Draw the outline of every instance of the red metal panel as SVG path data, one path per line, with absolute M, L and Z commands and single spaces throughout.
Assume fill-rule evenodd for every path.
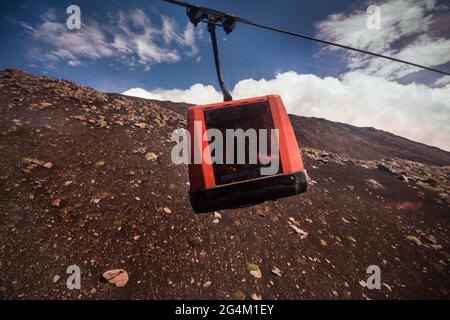
M 212 165 L 206 163 L 211 163 L 211 159 L 203 159 L 203 150 L 207 151 L 209 149 L 208 145 L 208 141 L 202 139 L 206 131 L 206 128 L 202 110 L 199 108 L 192 107 L 188 109 L 188 130 L 190 134 L 191 140 L 190 153 L 189 157 L 190 161 L 189 168 L 190 184 L 191 190 L 198 190 L 212 188 L 216 186 Z M 201 164 L 195 164 L 195 152 L 199 152 Z M 194 125 L 196 121 L 202 125 L 196 129 Z M 209 157 L 209 152 L 206 152 L 206 156 Z
M 280 96 L 276 95 L 269 95 L 268 98 L 269 103 L 275 128 L 279 129 L 279 144 L 281 161 L 283 173 L 292 173 L 300 171 L 304 169 L 297 141 L 291 123 Z

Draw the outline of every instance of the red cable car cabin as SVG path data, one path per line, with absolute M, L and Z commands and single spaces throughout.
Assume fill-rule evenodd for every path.
M 190 200 L 194 211 L 198 213 L 230 208 L 234 208 L 256 204 L 269 200 L 295 195 L 305 192 L 307 188 L 306 174 L 303 165 L 297 141 L 290 121 L 280 97 L 275 94 L 261 97 L 206 105 L 193 106 L 188 109 L 188 128 L 191 139 L 191 146 L 189 170 L 190 186 Z M 207 161 L 201 156 L 201 163 L 196 164 L 194 160 L 195 149 L 201 150 L 201 155 L 210 155 L 208 141 L 202 139 L 207 129 L 218 129 L 224 137 L 224 147 L 226 143 L 225 129 L 257 129 L 278 129 L 279 155 L 269 154 L 274 159 L 278 157 L 278 172 L 273 175 L 261 175 L 261 168 L 265 166 L 260 161 L 260 153 L 256 164 L 247 163 L 249 150 L 247 138 L 245 147 L 246 159 L 245 164 L 227 164 L 223 159 L 223 164 L 211 163 L 211 158 Z M 199 121 L 202 125 L 196 129 L 201 132 L 194 133 L 194 121 Z M 267 157 L 270 150 L 270 136 L 268 133 L 268 148 Z M 234 156 L 236 157 L 236 143 L 234 143 Z

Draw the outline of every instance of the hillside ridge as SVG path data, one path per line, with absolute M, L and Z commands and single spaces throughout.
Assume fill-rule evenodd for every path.
M 383 147 L 371 152 L 356 149 L 354 139 L 359 129 L 331 124 L 320 136 L 316 134 L 318 119 L 292 118 L 302 149 L 303 162 L 309 176 L 308 191 L 301 195 L 262 203 L 254 206 L 205 214 L 194 214 L 189 203 L 189 181 L 187 165 L 175 165 L 171 159 L 173 130 L 186 127 L 185 104 L 155 101 L 99 92 L 70 81 L 35 76 L 18 70 L 8 69 L 0 72 L 0 249 L 0 299 L 356 299 L 450 299 L 450 214 L 450 166 L 440 166 L 399 158 Z M 81 289 L 71 290 L 66 287 L 67 267 L 74 265 L 81 269 Z M 381 289 L 369 290 L 367 268 L 376 264 L 381 270 Z M 366 140 L 365 147 L 372 146 L 378 134 L 371 136 L 366 134 L 359 137 Z M 439 155 L 432 161 L 446 163 L 445 156 Z M 419 151 L 417 160 L 425 160 Z

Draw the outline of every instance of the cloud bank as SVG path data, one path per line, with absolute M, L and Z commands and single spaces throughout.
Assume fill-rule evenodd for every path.
M 300 74 L 293 71 L 279 74 L 273 79 L 246 79 L 237 83 L 232 91 L 233 98 L 238 99 L 269 94 L 279 94 L 282 98 L 289 113 L 297 115 L 319 117 L 360 126 L 369 126 L 388 131 L 412 140 L 450 150 L 450 84 L 440 88 L 432 88 L 414 83 L 405 85 L 379 77 L 375 77 L 361 72 L 349 72 L 341 78 L 329 77 L 322 78 L 311 74 Z M 168 90 L 159 89 L 151 91 L 135 88 L 123 93 L 127 95 L 137 96 L 149 99 L 166 100 L 177 102 L 186 102 L 196 104 L 204 104 L 222 101 L 222 94 L 213 87 L 200 84 L 196 84 L 185 90 L 174 89 Z

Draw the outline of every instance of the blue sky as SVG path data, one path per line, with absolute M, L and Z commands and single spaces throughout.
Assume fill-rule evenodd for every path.
M 25 48 L 30 45 L 22 27 L 18 22 L 25 22 L 33 26 L 43 22 L 41 17 L 50 9 L 54 8 L 58 22 L 64 23 L 68 16 L 65 11 L 72 2 L 67 1 L 1 1 L 2 35 L 0 61 L 0 68 L 12 66 L 39 74 L 46 72 L 50 75 L 63 78 L 68 78 L 103 91 L 122 92 L 130 87 L 142 87 L 149 89 L 160 87 L 187 87 L 198 82 L 216 85 L 209 35 L 205 32 L 197 44 L 199 51 L 195 57 L 185 57 L 177 63 L 152 63 L 152 71 L 144 72 L 144 66 L 131 71 L 114 59 L 104 58 L 88 62 L 80 66 L 69 66 L 63 61 L 57 64 L 57 69 L 44 70 L 45 66 L 34 61 Z M 222 30 L 218 31 L 225 78 L 230 87 L 242 79 L 250 77 L 256 78 L 271 77 L 277 72 L 290 70 L 321 75 L 336 75 L 344 69 L 339 62 L 318 56 L 320 46 L 305 40 L 301 40 L 239 24 L 235 31 L 224 40 L 225 35 Z M 308 34 L 316 34 L 314 23 L 334 12 L 346 10 L 359 1 L 314 1 L 314 5 L 299 1 L 291 0 L 281 2 L 275 1 L 197 0 L 198 4 L 215 8 L 261 22 Z M 81 10 L 82 20 L 92 18 L 105 25 L 109 24 L 109 16 L 120 10 L 127 12 L 138 8 L 144 10 L 156 27 L 161 26 L 160 13 L 171 17 L 177 22 L 180 30 L 185 27 L 188 20 L 184 9 L 158 0 L 144 1 L 75 1 Z M 200 62 L 196 62 L 197 55 L 201 57 Z M 205 29 L 205 25 L 201 24 L 198 28 Z
M 1 29 L 0 68 L 14 67 L 36 74 L 72 80 L 104 92 L 115 92 L 155 99 L 187 102 L 200 104 L 220 101 L 209 35 L 203 23 L 196 28 L 189 23 L 183 8 L 159 0 L 103 1 L 80 1 L 72 3 L 66 1 L 0 1 Z M 225 82 L 235 98 L 243 98 L 267 94 L 280 94 L 289 113 L 307 116 L 313 116 L 360 126 L 375 127 L 418 141 L 450 150 L 450 77 L 385 60 L 325 46 L 313 42 L 238 24 L 234 32 L 227 37 L 222 30 L 218 32 Z M 284 1 L 191 0 L 195 3 L 227 12 L 265 24 L 414 62 L 450 72 L 450 3 L 446 0 L 348 0 Z M 81 8 L 81 31 L 69 31 L 65 23 L 68 16 L 66 9 L 71 3 Z M 369 21 L 379 21 L 376 28 L 368 28 Z

